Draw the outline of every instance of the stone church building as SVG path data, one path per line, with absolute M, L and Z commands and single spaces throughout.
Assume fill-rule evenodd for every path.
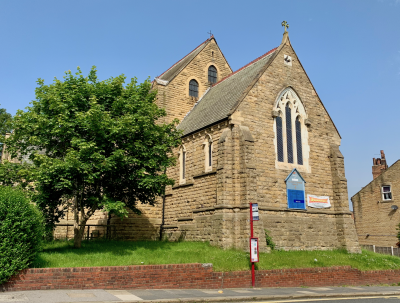
M 254 223 L 254 235 L 259 238 L 260 249 L 266 251 L 266 232 L 271 236 L 279 249 L 292 250 L 304 250 L 345 248 L 351 252 L 360 252 L 357 236 L 349 208 L 343 157 L 339 149 L 341 137 L 298 58 L 285 31 L 281 44 L 233 73 L 214 37 L 209 38 L 153 81 L 153 88 L 158 91 L 157 104 L 166 109 L 165 123 L 177 118 L 180 122 L 178 127 L 182 132 L 182 146 L 176 151 L 177 165 L 168 170 L 167 174 L 175 180 L 175 186 L 166 188 L 166 193 L 154 207 L 142 205 L 143 214 L 139 216 L 132 214 L 126 219 L 113 218 L 111 222 L 117 226 L 117 235 L 126 239 L 158 239 L 160 232 L 171 240 L 178 239 L 208 241 L 212 244 L 227 248 L 232 247 L 249 250 L 249 203 L 258 203 L 260 220 Z M 305 191 L 291 202 L 286 180 L 291 173 L 300 175 L 300 179 L 304 181 Z M 329 197 L 330 208 L 308 208 L 305 196 L 309 195 Z M 98 213 L 88 224 L 95 222 L 105 222 L 105 215 Z

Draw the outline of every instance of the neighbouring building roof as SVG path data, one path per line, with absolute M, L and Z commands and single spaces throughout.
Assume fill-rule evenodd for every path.
M 212 37 L 208 39 L 201 44 L 191 52 L 176 63 L 163 73 L 160 76 L 156 77 L 156 80 L 162 80 L 166 84 L 169 82 L 193 60 L 206 46 L 214 37 L 212 35 Z
M 205 93 L 186 116 L 178 126 L 178 129 L 183 130 L 183 135 L 186 135 L 222 120 L 226 119 L 231 111 L 237 103 L 244 92 L 257 76 L 262 69 L 270 60 L 277 48 L 276 48 L 251 62 L 223 79 L 215 84 L 209 89 Z
M 376 178 L 375 178 L 366 185 L 359 191 L 350 198 L 351 200 L 358 194 L 364 190 L 372 183 L 377 180 L 377 179 L 379 176 L 383 176 L 389 171 L 390 171 L 395 168 L 399 164 L 400 166 L 400 159 L 399 159 L 395 162 L 385 170 Z M 399 169 L 399 167 L 396 168 Z

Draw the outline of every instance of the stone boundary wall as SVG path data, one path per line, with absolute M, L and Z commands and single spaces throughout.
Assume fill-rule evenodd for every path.
M 4 284 L 0 286 L 0 291 L 16 291 L 54 289 L 191 289 L 211 289 L 228 288 L 251 287 L 251 271 L 214 272 L 212 264 L 195 264 L 159 265 L 131 266 L 101 267 L 67 268 L 51 268 L 29 269 L 23 271 Z M 294 269 L 260 270 L 256 271 L 256 287 L 291 287 L 308 286 L 313 287 L 329 286 L 358 285 L 391 284 L 400 282 L 400 270 L 387 270 L 361 271 L 347 266 L 337 267 Z

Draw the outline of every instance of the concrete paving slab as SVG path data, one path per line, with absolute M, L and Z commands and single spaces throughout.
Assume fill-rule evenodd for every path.
M 234 291 L 232 292 L 239 293 L 252 293 L 252 291 L 243 289 L 236 289 L 231 291 Z
M 0 295 L 0 302 L 24 302 L 29 301 L 28 297 L 27 297 L 23 294 L 8 294 L 4 295 Z
M 108 290 L 106 291 L 119 299 L 123 301 L 142 301 L 143 299 L 125 290 Z
M 330 291 L 334 290 L 332 288 L 316 287 L 311 287 L 308 289 L 316 291 Z
M 66 295 L 70 296 L 68 297 L 77 298 L 82 298 L 93 297 L 97 297 L 94 294 L 90 293 L 70 293 Z

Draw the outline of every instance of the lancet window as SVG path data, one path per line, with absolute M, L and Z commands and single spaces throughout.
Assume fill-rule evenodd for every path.
M 183 146 L 181 146 L 179 153 L 180 171 L 180 183 L 185 183 L 186 179 L 186 156 L 187 158 L 186 148 Z
M 212 170 L 212 160 L 213 144 L 212 139 L 210 135 L 206 135 L 205 142 L 204 140 L 203 146 L 204 144 L 205 160 L 205 171 L 207 172 Z
M 303 104 L 293 89 L 287 88 L 279 95 L 274 108 L 274 115 L 275 119 L 274 123 L 276 159 L 277 167 L 288 169 L 300 166 L 308 166 L 308 159 L 309 153 L 307 128 L 304 123 L 307 117 Z

